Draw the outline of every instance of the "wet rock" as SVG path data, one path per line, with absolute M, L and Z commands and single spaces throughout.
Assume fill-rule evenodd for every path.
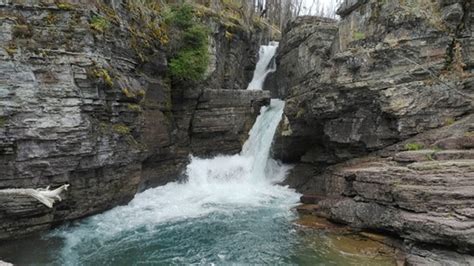
M 324 197 L 316 195 L 306 195 L 308 194 L 301 196 L 300 199 L 301 203 L 308 204 L 315 204 L 324 199 Z
M 427 249 L 426 247 L 413 247 L 410 252 L 406 259 L 406 263 L 409 265 L 423 265 L 430 266 L 434 265 L 438 266 L 445 265 L 470 265 L 474 264 L 474 257 L 465 254 L 461 254 L 454 252 L 440 249 L 432 248 Z

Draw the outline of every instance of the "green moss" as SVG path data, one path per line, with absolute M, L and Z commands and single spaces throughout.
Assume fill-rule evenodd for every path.
M 130 134 L 130 128 L 123 124 L 116 124 L 112 126 L 113 131 L 121 135 L 126 135 Z
M 435 152 L 430 153 L 426 155 L 427 159 L 430 161 L 434 161 L 433 155 L 434 156 L 436 154 L 436 150 Z
M 299 109 L 296 115 L 296 118 L 300 118 L 304 115 L 305 111 L 305 109 L 303 108 L 299 108 Z
M 110 75 L 106 69 L 97 69 L 93 71 L 94 75 L 98 78 L 102 80 L 108 87 L 112 87 L 113 85 L 113 81 Z
M 142 109 L 140 105 L 136 104 L 130 104 L 130 102 L 127 106 L 129 110 L 133 111 L 134 112 L 142 112 Z
M 106 18 L 102 17 L 103 16 L 96 15 L 91 18 L 90 23 L 91 28 L 101 33 L 103 33 L 107 31 L 109 29 L 110 25 Z
M 365 33 L 361 32 L 354 32 L 353 35 L 353 39 L 357 41 L 357 40 L 361 40 L 366 38 L 366 37 Z
M 126 88 L 122 88 L 122 90 L 121 90 L 124 95 L 128 98 L 134 98 L 135 96 L 135 94 L 134 93 L 129 90 L 131 89 Z
M 56 5 L 59 9 L 64 10 L 72 10 L 76 7 L 73 4 L 65 2 L 59 1 L 61 2 L 57 2 Z
M 447 118 L 445 121 L 445 125 L 449 126 L 455 123 L 455 119 L 453 118 Z
M 132 135 L 128 135 L 126 138 L 127 143 L 132 147 L 140 151 L 145 151 L 147 150 L 147 146 L 144 144 L 137 141 Z
M 11 43 L 5 48 L 6 52 L 10 55 L 8 56 L 12 56 L 17 52 L 17 48 L 15 44 L 13 43 Z
M 100 122 L 98 127 L 99 131 L 103 134 L 106 134 L 110 133 L 110 124 L 105 122 Z
M 474 131 L 467 131 L 469 132 L 465 132 L 464 135 L 466 137 L 474 137 Z
M 13 28 L 13 36 L 15 37 L 26 38 L 30 38 L 33 36 L 33 32 L 29 24 L 15 24 Z
M 234 38 L 234 34 L 228 31 L 226 31 L 225 34 L 226 39 L 230 41 L 231 40 Z
M 424 148 L 424 145 L 423 144 L 415 143 L 408 143 L 403 147 L 407 150 L 411 151 L 415 151 L 420 150 Z
M 0 128 L 4 127 L 5 126 L 7 122 L 7 118 L 3 117 L 0 117 Z

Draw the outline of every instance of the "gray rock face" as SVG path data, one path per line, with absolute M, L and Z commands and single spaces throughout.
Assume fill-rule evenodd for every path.
M 70 189 L 62 202 L 49 209 L 29 197 L 0 198 L 0 239 L 6 239 L 49 228 L 55 224 L 97 213 L 118 205 L 127 203 L 139 190 L 177 180 L 181 175 L 190 154 L 208 155 L 222 150 L 229 153 L 238 151 L 261 106 L 268 101 L 268 93 L 242 91 L 228 85 L 233 82 L 244 84 L 246 76 L 239 72 L 232 73 L 228 84 L 223 82 L 221 66 L 227 52 L 238 58 L 255 58 L 258 36 L 248 36 L 256 47 L 239 47 L 243 42 L 236 43 L 228 50 L 220 49 L 217 72 L 210 72 L 208 81 L 186 90 L 172 88 L 166 78 L 167 58 L 159 42 L 143 46 L 136 39 L 131 17 L 122 4 L 117 4 L 113 12 L 105 6 L 90 5 L 88 1 L 73 1 L 76 5 L 56 5 L 54 1 L 43 1 L 42 6 L 33 1 L 0 1 L 0 188 L 36 188 L 70 183 Z M 115 21 L 105 33 L 94 29 L 91 20 L 91 12 L 107 12 Z M 225 38 L 216 38 L 214 42 L 217 46 L 224 46 Z M 251 59 L 243 67 L 249 69 Z
M 408 242 L 422 243 L 423 249 L 434 246 L 452 249 L 463 254 L 454 259 L 461 262 L 472 262 L 473 239 L 474 173 L 472 157 L 474 121 L 473 59 L 474 8 L 470 1 L 416 1 L 412 3 L 396 1 L 346 1 L 338 11 L 342 18 L 339 23 L 313 18 L 299 18 L 284 31 L 278 53 L 279 67 L 275 76 L 275 83 L 281 85 L 277 94 L 286 98 L 285 118 L 281 125 L 274 149 L 275 156 L 287 162 L 297 163 L 286 182 L 304 193 L 317 195 L 320 199 L 314 208 L 314 213 L 351 226 L 396 234 Z M 424 254 L 432 254 L 426 251 L 413 254 L 412 263 L 421 262 Z M 444 255 L 430 258 L 439 263 L 446 261 Z
M 223 88 L 231 90 L 245 90 L 252 78 L 256 63 L 260 45 L 268 43 L 270 40 L 271 33 L 268 28 L 249 28 L 242 26 L 230 29 L 226 26 L 211 20 L 209 23 L 212 30 L 212 35 L 210 51 L 211 51 L 211 61 L 210 76 L 205 83 L 207 87 L 216 88 Z
M 272 96 L 276 98 L 285 98 L 288 94 L 288 89 L 311 77 L 316 76 L 321 74 L 320 70 L 322 70 L 329 59 L 332 44 L 334 40 L 337 30 L 336 21 L 330 19 L 307 16 L 305 17 L 300 17 L 290 23 L 284 30 L 277 53 L 277 72 L 272 75 L 267 84 L 273 82 L 270 80 L 274 79 L 274 83 L 267 87 L 272 92 Z
M 278 53 L 279 65 L 276 82 L 287 102 L 285 110 L 290 134 L 280 135 L 276 142 L 275 155 L 286 161 L 302 161 L 314 164 L 332 164 L 370 153 L 425 131 L 445 125 L 473 111 L 472 77 L 469 73 L 472 66 L 471 41 L 470 21 L 462 22 L 464 26 L 452 32 L 444 20 L 433 20 L 435 13 L 445 8 L 430 2 L 419 1 L 419 5 L 425 7 L 428 13 L 423 15 L 415 14 L 414 8 L 401 3 L 395 4 L 370 1 L 345 16 L 337 27 L 334 21 L 300 18 L 286 30 Z

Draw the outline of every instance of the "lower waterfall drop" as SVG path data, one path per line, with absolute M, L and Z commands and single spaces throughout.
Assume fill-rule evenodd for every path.
M 109 211 L 87 219 L 78 226 L 58 230 L 53 234 L 66 240 L 60 258 L 62 264 L 72 265 L 116 261 L 122 263 L 133 262 L 138 252 L 141 263 L 176 263 L 180 264 L 197 263 L 275 263 L 279 261 L 277 255 L 290 247 L 290 241 L 284 240 L 290 233 L 288 227 L 295 215 L 290 209 L 298 203 L 299 195 L 291 189 L 274 184 L 284 180 L 288 167 L 275 162 L 270 157 L 270 150 L 274 135 L 282 116 L 284 101 L 272 100 L 268 107 L 263 107 L 240 154 L 231 156 L 219 156 L 209 159 L 192 158 L 186 170 L 187 180 L 183 183 L 175 182 L 139 193 L 127 206 L 117 207 Z M 279 244 L 272 243 L 272 238 L 278 235 L 281 240 Z

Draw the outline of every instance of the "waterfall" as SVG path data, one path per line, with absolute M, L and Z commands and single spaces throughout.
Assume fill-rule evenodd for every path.
M 264 45 L 260 47 L 259 54 L 259 59 L 256 65 L 256 68 L 254 72 L 253 78 L 248 86 L 247 90 L 262 90 L 263 85 L 266 78 L 268 74 L 276 71 L 276 64 L 274 59 L 278 46 L 279 42 L 270 42 L 269 45 Z
M 83 264 L 100 260 L 108 261 L 112 258 L 130 259 L 122 250 L 138 247 L 139 256 L 147 261 L 176 264 L 203 263 L 203 256 L 212 261 L 216 261 L 215 253 L 224 251 L 230 254 L 250 256 L 255 253 L 268 252 L 269 247 L 257 252 L 258 248 L 265 248 L 261 243 L 246 251 L 235 249 L 235 245 L 246 245 L 249 236 L 244 231 L 252 227 L 252 233 L 266 243 L 272 243 L 271 238 L 278 234 L 287 237 L 289 232 L 284 228 L 294 216 L 290 209 L 299 202 L 299 195 L 294 190 L 275 184 L 283 181 L 289 168 L 270 158 L 270 152 L 273 139 L 285 106 L 284 101 L 273 99 L 269 106 L 262 107 L 240 154 L 228 156 L 223 155 L 208 159 L 204 159 L 191 156 L 190 163 L 186 166 L 186 182 L 174 182 L 139 193 L 129 204 L 86 219 L 78 226 L 61 228 L 52 235 L 64 239 L 64 245 L 61 251 L 61 263 L 70 265 Z M 216 230 L 211 235 L 204 233 L 209 224 L 222 223 L 227 227 L 236 226 L 235 239 L 221 242 L 218 250 L 202 256 L 198 248 L 212 248 L 211 244 L 202 244 L 202 237 L 212 237 L 215 233 L 225 240 L 229 232 Z M 265 77 L 271 71 L 267 67 L 276 50 L 276 45 L 264 46 L 254 80 L 260 90 Z M 287 249 L 288 242 L 273 246 L 276 255 Z M 163 238 L 174 240 L 169 248 L 159 252 L 154 251 L 163 247 Z M 195 243 L 185 251 L 180 250 L 180 245 L 188 245 L 191 240 Z M 196 234 L 189 235 L 189 230 L 197 230 Z M 186 259 L 174 260 L 183 256 L 186 252 Z M 235 223 L 236 216 L 240 218 L 240 223 Z M 218 256 L 218 260 L 225 261 L 224 257 Z M 249 222 L 254 225 L 247 228 Z M 284 223 L 275 222 L 283 219 Z M 146 253 L 143 248 L 151 250 Z
M 220 156 L 210 159 L 203 159 L 192 157 L 191 163 L 187 167 L 187 172 L 188 182 L 195 184 L 204 184 L 208 185 L 215 184 L 224 184 L 221 182 L 234 182 L 251 187 L 261 183 L 271 183 L 283 181 L 286 173 L 287 167 L 277 163 L 274 163 L 270 157 L 270 150 L 274 135 L 282 116 L 284 105 L 284 101 L 273 99 L 268 107 L 262 107 L 261 112 L 252 128 L 240 154 L 232 156 Z M 272 172 L 272 176 L 267 174 Z

